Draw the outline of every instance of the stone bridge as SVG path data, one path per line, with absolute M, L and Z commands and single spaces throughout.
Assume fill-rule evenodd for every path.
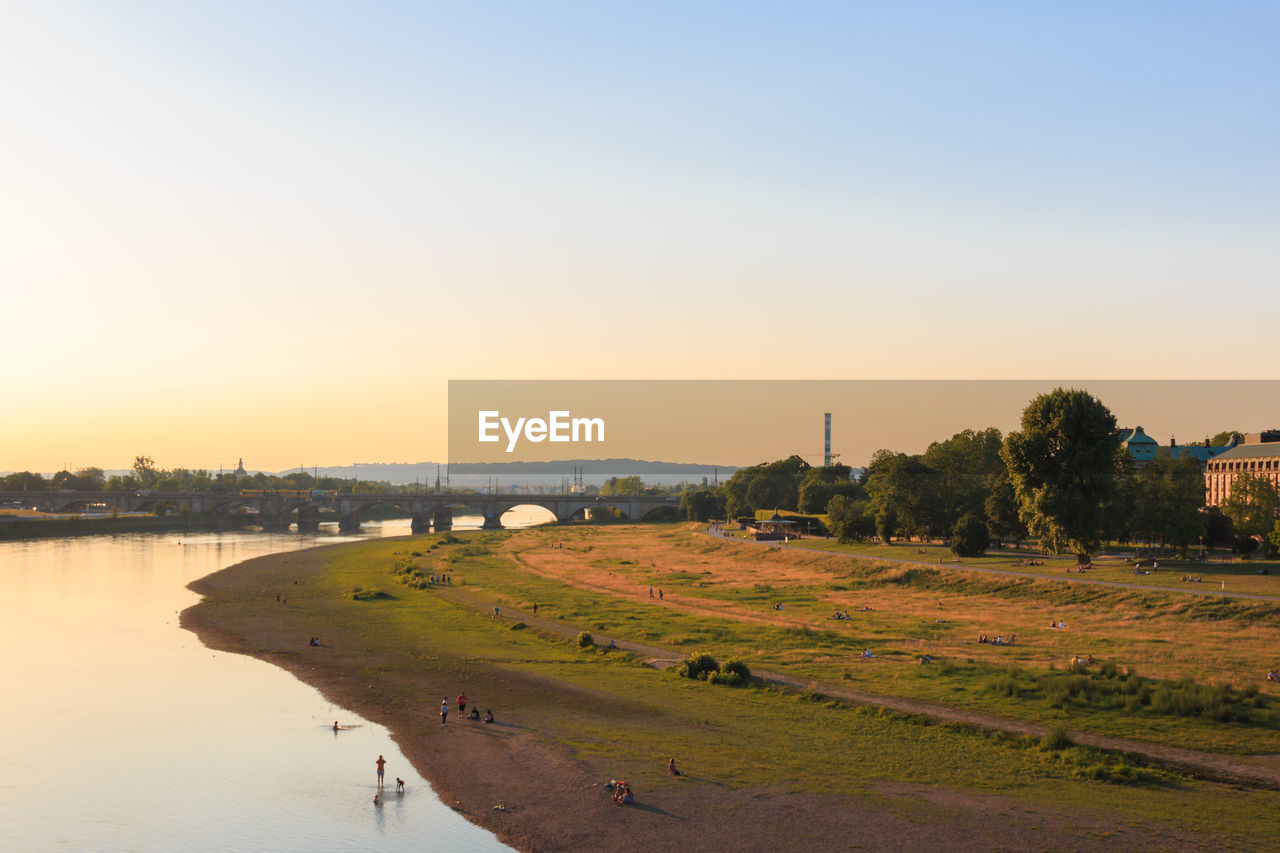
M 341 532 L 359 532 L 362 512 L 378 504 L 398 507 L 410 517 L 413 533 L 452 529 L 453 510 L 464 506 L 484 516 L 484 529 L 500 529 L 502 513 L 519 506 L 538 506 L 549 510 L 560 524 L 584 517 L 591 507 L 614 507 L 630 520 L 639 521 L 662 508 L 678 509 L 678 500 L 664 496 L 631 496 L 587 497 L 579 495 L 476 494 L 447 492 L 418 494 L 378 493 L 339 494 L 332 497 L 287 496 L 275 490 L 265 490 L 263 495 L 215 492 L 103 491 L 63 491 L 49 492 L 0 492 L 0 508 L 13 503 L 51 513 L 88 512 L 148 512 L 162 501 L 172 513 L 186 505 L 193 512 L 219 514 L 247 511 L 256 512 L 265 530 L 286 530 L 296 521 L 299 532 L 315 532 L 322 508 L 337 511 Z

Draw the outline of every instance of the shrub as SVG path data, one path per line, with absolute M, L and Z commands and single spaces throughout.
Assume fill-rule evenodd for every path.
M 1044 749 L 1051 751 L 1059 751 L 1073 746 L 1074 744 L 1065 728 L 1060 726 L 1052 727 L 1042 738 L 1041 744 Z
M 951 551 L 961 557 L 974 557 L 982 555 L 990 545 L 989 533 L 986 523 L 978 516 L 974 514 L 967 514 L 958 520 L 952 531 L 952 538 Z
M 674 667 L 674 671 L 679 675 L 686 678 L 697 680 L 707 680 L 712 673 L 718 673 L 720 669 L 719 663 L 708 653 L 693 653 Z
M 510 626 L 510 630 L 514 631 L 523 630 L 527 628 L 526 624 L 520 621 L 517 621 Z
M 576 644 L 578 648 L 582 649 L 594 647 L 595 643 L 594 639 L 591 633 L 583 631 L 578 634 L 576 641 Z
M 390 594 L 382 590 L 372 589 L 364 589 L 360 587 L 354 587 L 350 593 L 350 599 L 357 601 L 364 601 L 390 599 L 395 597 Z
M 711 683 L 735 687 L 745 686 L 750 682 L 751 676 L 749 668 L 745 662 L 738 660 L 729 660 L 721 667 L 719 671 L 710 673 L 708 679 Z

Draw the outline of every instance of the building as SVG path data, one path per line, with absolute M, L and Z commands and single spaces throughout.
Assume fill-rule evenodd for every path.
M 757 522 L 754 526 L 748 527 L 748 531 L 752 533 L 754 540 L 771 540 L 795 538 L 798 533 L 798 524 L 793 520 L 782 517 L 776 511 L 771 518 Z
M 1242 474 L 1264 476 L 1274 484 L 1280 487 L 1280 430 L 1273 429 L 1258 433 L 1246 435 L 1243 443 L 1231 447 L 1209 460 L 1205 472 L 1206 506 L 1218 506 L 1230 496 L 1233 479 Z
M 1124 445 L 1135 462 L 1139 464 L 1155 460 L 1159 444 L 1144 433 L 1143 427 L 1139 425 L 1133 429 L 1123 428 L 1117 434 L 1119 441 Z
M 1136 465 L 1140 466 L 1155 459 L 1161 450 L 1166 450 L 1175 459 L 1190 457 L 1196 459 L 1200 466 L 1201 472 L 1205 473 L 1208 462 L 1236 445 L 1234 438 L 1230 444 L 1219 446 L 1211 446 L 1207 438 L 1202 444 L 1179 445 L 1172 436 L 1167 448 L 1162 448 L 1158 443 L 1144 432 L 1142 425 L 1131 429 L 1125 428 L 1118 431 L 1117 438 L 1125 446 Z

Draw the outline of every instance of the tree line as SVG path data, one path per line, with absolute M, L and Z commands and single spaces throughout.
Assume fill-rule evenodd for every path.
M 330 477 L 316 477 L 303 471 L 279 475 L 259 473 L 237 477 L 233 472 L 212 472 L 205 469 L 159 468 L 150 456 L 137 456 L 129 473 L 106 475 L 103 469 L 95 467 L 80 468 L 75 471 L 62 470 L 47 478 L 38 473 L 26 471 L 0 476 L 0 491 L 55 491 L 62 490 L 85 491 L 178 491 L 235 493 L 243 489 L 309 490 L 313 489 L 334 490 L 343 493 L 361 492 L 410 493 L 415 487 L 407 485 L 394 486 L 387 482 Z
M 1204 479 L 1197 459 L 1161 448 L 1155 459 L 1138 466 L 1118 438 L 1116 418 L 1102 402 L 1082 390 L 1060 388 L 1032 399 L 1023 411 L 1019 429 L 1004 437 L 998 429 L 966 430 L 932 444 L 920 455 L 884 449 L 877 451 L 859 475 L 847 466 L 813 467 L 798 456 L 741 469 L 719 488 L 691 488 L 682 495 L 683 512 L 690 520 L 753 518 L 757 509 L 826 514 L 829 531 L 845 542 L 876 536 L 885 543 L 904 538 L 951 540 L 957 552 L 980 553 L 991 545 L 1033 539 L 1054 553 L 1075 551 L 1082 560 L 1108 542 L 1141 542 L 1186 553 L 1193 545 L 1230 546 L 1247 553 L 1260 546 L 1272 555 L 1280 548 L 1280 492 L 1267 478 L 1242 475 L 1234 481 L 1231 496 L 1220 508 L 1204 508 Z M 1237 432 L 1229 430 L 1214 437 L 1213 443 L 1224 443 Z

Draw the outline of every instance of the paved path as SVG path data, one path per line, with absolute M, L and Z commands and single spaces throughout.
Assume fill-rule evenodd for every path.
M 838 557 L 886 562 L 937 569 L 944 568 L 1023 578 L 1118 588 L 1122 589 L 1215 597 L 1280 602 L 1280 595 L 1267 595 L 1206 589 L 1194 589 L 1091 579 L 1059 575 L 1015 571 L 1011 569 L 972 566 L 961 563 L 949 563 L 927 562 L 893 557 L 826 550 L 790 544 L 780 545 L 775 541 L 759 541 L 720 536 L 703 530 L 703 534 L 718 541 L 728 541 L 747 546 L 785 548 L 789 550 Z M 1072 559 L 1066 558 L 1036 556 L 1036 559 Z
M 1191 750 L 1081 732 L 1069 732 L 1071 739 L 1078 744 L 1137 755 L 1149 763 L 1198 777 L 1254 788 L 1280 789 L 1280 756 L 1241 757 Z M 754 670 L 752 674 L 767 683 L 795 690 L 810 691 L 850 702 L 969 725 L 979 728 L 1043 738 L 1049 727 L 925 701 L 858 691 L 836 684 L 799 678 L 763 670 Z M 606 646 L 611 639 L 617 648 L 637 655 L 656 668 L 665 669 L 679 662 L 685 654 L 613 636 L 595 636 L 597 646 Z M 531 627 L 566 638 L 576 638 L 581 628 L 498 603 L 500 619 L 524 622 Z M 436 593 L 456 604 L 489 614 L 493 614 L 495 603 L 460 587 L 434 587 Z M 668 602 L 665 606 L 681 609 L 678 604 Z

